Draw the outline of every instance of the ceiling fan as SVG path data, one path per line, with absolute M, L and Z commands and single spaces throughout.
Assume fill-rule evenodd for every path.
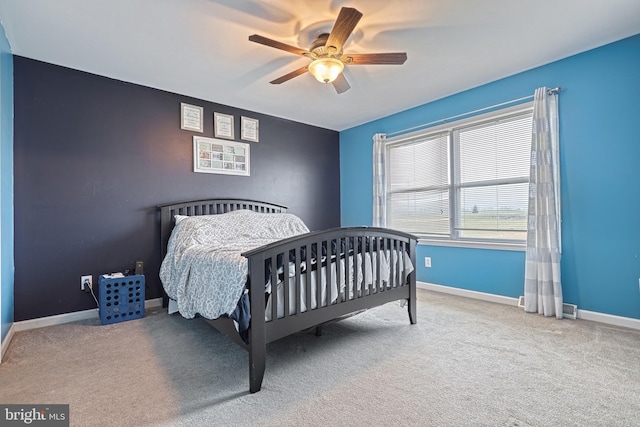
M 272 84 L 281 84 L 308 71 L 319 81 L 325 83 L 331 83 L 339 95 L 351 88 L 342 72 L 345 65 L 393 64 L 402 65 L 407 59 L 406 52 L 385 53 L 343 54 L 343 45 L 351 34 L 362 17 L 362 13 L 354 8 L 342 7 L 333 27 L 330 33 L 320 34 L 307 50 L 276 41 L 256 34 L 249 36 L 250 41 L 286 51 L 298 55 L 304 56 L 312 60 L 310 64 L 288 73 L 270 82 Z

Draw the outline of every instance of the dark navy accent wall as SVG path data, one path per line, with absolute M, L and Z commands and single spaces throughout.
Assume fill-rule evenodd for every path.
M 193 199 L 217 197 L 244 198 L 274 202 L 288 206 L 290 212 L 299 215 L 313 231 L 340 225 L 339 137 L 337 132 L 103 77 L 16 56 L 14 63 L 15 135 L 14 158 L 15 194 L 15 321 L 95 308 L 92 297 L 80 291 L 80 275 L 93 274 L 95 283 L 98 275 L 133 267 L 136 260 L 143 260 L 147 277 L 147 299 L 162 295 L 158 272 L 161 261 L 157 205 Z M 213 137 L 213 115 L 214 111 L 235 116 L 235 140 L 240 141 L 240 115 L 258 119 L 260 124 L 260 143 L 251 143 L 251 177 L 192 173 L 193 135 Z M 204 133 L 180 130 L 180 102 L 204 107 Z

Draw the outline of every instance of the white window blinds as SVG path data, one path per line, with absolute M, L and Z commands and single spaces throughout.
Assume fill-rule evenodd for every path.
M 531 113 L 526 113 L 456 129 L 453 132 L 456 150 L 458 155 L 456 185 L 456 197 L 458 212 L 455 230 L 460 237 L 473 238 L 486 238 L 510 240 L 526 240 L 530 145 L 531 141 Z
M 387 140 L 386 152 L 387 160 L 387 202 L 388 226 L 423 237 L 468 240 L 489 240 L 524 243 L 526 236 L 532 110 L 529 105 L 490 113 L 475 118 L 452 123 L 408 137 Z
M 450 231 L 449 182 L 449 133 L 442 133 L 412 140 L 401 144 L 389 146 L 388 152 L 390 169 L 388 173 L 388 212 L 389 226 L 416 234 L 423 234 L 427 229 L 429 234 L 448 235 Z

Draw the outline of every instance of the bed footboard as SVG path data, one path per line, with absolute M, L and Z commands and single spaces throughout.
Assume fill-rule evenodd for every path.
M 248 260 L 251 315 L 251 326 L 249 331 L 250 389 L 252 393 L 260 390 L 265 368 L 266 344 L 275 340 L 361 310 L 378 306 L 392 301 L 406 300 L 410 323 L 416 323 L 416 291 L 415 258 L 416 238 L 408 234 L 388 229 L 367 227 L 348 227 L 310 233 L 277 242 L 243 253 Z M 269 296 L 265 306 L 265 290 Z
M 416 238 L 409 234 L 381 228 L 352 227 L 309 233 L 280 241 L 243 253 L 248 260 L 251 319 L 248 344 L 235 334 L 230 320 L 222 318 L 210 322 L 249 352 L 250 374 L 250 392 L 260 391 L 266 365 L 266 344 L 293 333 L 310 328 L 358 311 L 398 300 L 407 300 L 410 323 L 416 323 L 416 288 L 415 263 Z M 285 213 L 287 208 L 277 204 L 241 199 L 207 199 L 159 206 L 160 220 L 161 254 L 164 258 L 176 215 L 213 215 L 243 209 L 266 213 Z M 163 299 L 165 307 L 168 299 L 165 294 Z

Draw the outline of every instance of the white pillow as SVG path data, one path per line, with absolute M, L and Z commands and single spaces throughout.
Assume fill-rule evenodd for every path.
M 174 218 L 176 226 L 180 221 L 181 221 L 189 217 L 185 215 L 175 215 Z

